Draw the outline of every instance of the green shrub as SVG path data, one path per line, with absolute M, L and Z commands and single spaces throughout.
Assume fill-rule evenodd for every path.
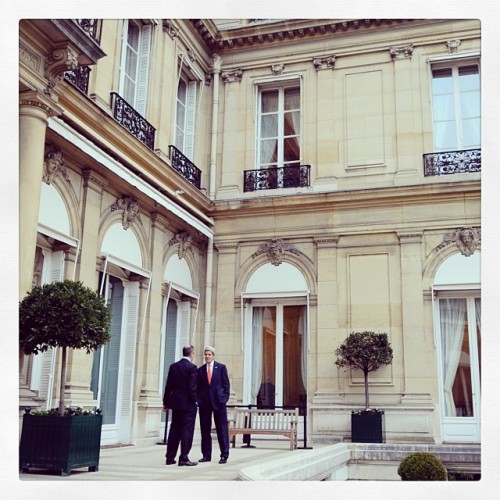
M 414 452 L 406 456 L 399 465 L 397 472 L 403 481 L 447 481 L 447 470 L 439 458 L 427 452 Z

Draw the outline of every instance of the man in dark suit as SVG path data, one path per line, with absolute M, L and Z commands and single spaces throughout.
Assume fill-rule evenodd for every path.
M 201 444 L 202 458 L 198 461 L 203 462 L 211 462 L 212 446 L 211 432 L 212 422 L 212 414 L 215 424 L 218 442 L 220 450 L 220 464 L 226 463 L 229 455 L 229 437 L 226 404 L 230 395 L 230 383 L 226 366 L 214 360 L 215 354 L 215 349 L 208 345 L 204 350 L 204 354 L 205 364 L 198 369 L 198 401 L 201 436 Z
M 176 464 L 175 459 L 180 442 L 179 466 L 195 466 L 198 462 L 190 462 L 188 455 L 192 446 L 196 416 L 197 408 L 197 368 L 193 361 L 195 352 L 193 346 L 183 347 L 183 358 L 170 366 L 167 378 L 163 400 L 164 411 L 172 409 L 172 419 L 167 442 L 166 465 Z

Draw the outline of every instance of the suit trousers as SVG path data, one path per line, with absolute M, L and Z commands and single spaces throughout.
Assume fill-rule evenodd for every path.
M 211 436 L 212 418 L 212 414 L 214 420 L 220 452 L 220 458 L 228 458 L 229 454 L 229 437 L 227 415 L 227 410 L 225 405 L 216 410 L 210 405 L 204 405 L 199 407 L 199 412 L 201 436 L 201 449 L 203 457 L 211 459 L 212 451 L 212 440 Z
M 175 459 L 180 443 L 180 450 L 179 461 L 181 462 L 189 460 L 188 455 L 192 447 L 194 432 L 197 408 L 193 406 L 193 409 L 186 410 L 172 409 L 172 419 L 169 433 L 167 441 L 167 445 L 166 458 L 170 460 Z

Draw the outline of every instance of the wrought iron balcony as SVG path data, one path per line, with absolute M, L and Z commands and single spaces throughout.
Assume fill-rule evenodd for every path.
M 471 149 L 469 150 L 453 151 L 425 154 L 423 155 L 424 165 L 424 176 L 434 176 L 461 173 L 481 172 L 481 149 Z
M 86 94 L 88 93 L 88 88 L 91 69 L 89 66 L 78 66 L 75 70 L 66 72 L 64 76 L 67 81 L 69 82 L 83 93 Z
M 196 167 L 182 152 L 173 145 L 169 145 L 169 155 L 171 160 L 171 164 L 172 168 L 178 172 L 181 176 L 192 184 L 199 189 L 201 185 L 201 170 Z
M 76 23 L 94 40 L 99 44 L 100 43 L 101 29 L 101 24 L 98 19 L 75 19 Z
M 152 125 L 118 94 L 111 91 L 112 107 L 115 119 L 136 138 L 152 150 L 154 149 L 155 129 Z
M 263 169 L 244 171 L 244 192 L 281 188 L 306 187 L 310 186 L 310 165 L 296 165 L 298 166 L 274 167 Z

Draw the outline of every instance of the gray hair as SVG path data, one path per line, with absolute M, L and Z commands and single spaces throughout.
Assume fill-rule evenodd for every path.
M 207 351 L 213 352 L 212 353 L 214 356 L 215 354 L 215 348 L 211 346 L 207 346 L 204 348 L 204 352 Z

